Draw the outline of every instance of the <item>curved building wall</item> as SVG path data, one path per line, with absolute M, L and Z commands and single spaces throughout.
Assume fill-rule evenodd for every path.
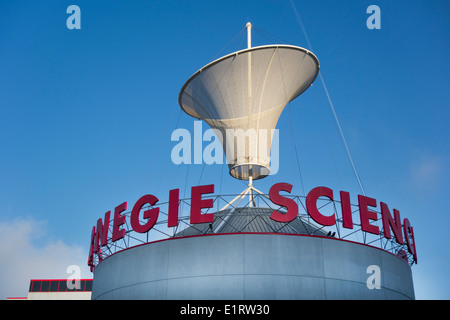
M 95 270 L 93 286 L 92 299 L 227 299 L 238 300 L 243 299 L 264 300 L 287 299 L 414 299 L 414 293 L 411 270 L 407 263 L 392 254 L 376 248 L 352 242 L 323 237 L 281 234 L 223 234 L 175 238 L 134 247 L 112 255 L 100 263 Z M 368 289 L 367 279 L 372 275 L 366 271 L 371 264 L 380 267 L 381 289 Z

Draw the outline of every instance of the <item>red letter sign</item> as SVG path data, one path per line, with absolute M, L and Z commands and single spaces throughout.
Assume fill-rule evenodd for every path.
M 202 208 L 213 208 L 213 199 L 200 199 L 203 194 L 214 193 L 214 185 L 212 184 L 208 185 L 192 187 L 191 192 L 191 208 L 190 223 L 192 224 L 214 222 L 214 217 L 213 213 L 207 214 L 202 214 L 201 211 Z
M 368 219 L 373 220 L 377 220 L 377 216 L 376 212 L 370 211 L 368 210 L 368 206 L 375 207 L 376 207 L 376 199 L 375 199 L 360 195 L 358 195 L 358 199 L 360 215 L 361 225 L 361 230 L 375 234 L 379 235 L 379 230 L 378 226 L 371 225 Z
M 417 263 L 417 255 L 414 236 L 413 229 L 410 224 L 409 219 L 405 218 L 403 223 L 404 235 L 405 237 L 408 250 L 413 256 L 414 262 Z
M 401 222 L 399 212 L 398 210 L 394 209 L 394 215 L 395 219 L 393 219 L 391 215 L 388 207 L 385 203 L 381 202 L 380 202 L 383 227 L 384 235 L 386 238 L 391 239 L 391 235 L 390 228 L 392 228 L 397 243 L 402 244 L 404 244 L 402 235 Z
M 343 226 L 345 228 L 353 229 L 353 224 L 351 206 L 350 198 L 350 194 L 349 193 L 344 191 L 340 191 L 341 207 Z
M 120 213 L 126 210 L 127 206 L 127 202 L 125 202 L 115 208 L 113 224 L 112 237 L 112 241 L 114 242 L 124 237 L 125 235 L 125 231 L 124 229 L 120 229 L 120 226 L 124 224 L 125 222 L 125 216 L 122 216 Z
M 313 219 L 313 220 L 322 225 L 327 226 L 331 226 L 335 224 L 335 216 L 334 212 L 331 216 L 323 216 L 317 208 L 317 200 L 320 196 L 324 196 L 328 197 L 333 202 L 333 191 L 326 187 L 316 187 L 309 192 L 306 199 L 306 204 L 307 210 L 309 214 Z
M 143 219 L 148 219 L 148 221 L 143 225 L 140 223 L 139 216 L 140 211 L 144 205 L 148 203 L 152 207 L 159 199 L 152 195 L 144 195 L 137 201 L 133 207 L 131 214 L 130 219 L 131 226 L 133 230 L 139 233 L 144 233 L 150 230 L 156 224 L 159 213 L 159 207 L 150 209 L 143 212 Z
M 169 191 L 169 198 L 168 219 L 168 227 L 172 227 L 177 226 L 179 221 L 178 217 L 179 201 L 179 189 L 174 189 Z
M 88 266 L 90 266 L 90 271 L 93 272 L 94 268 L 93 262 L 94 256 L 94 245 L 96 232 L 96 228 L 95 225 L 92 229 L 91 236 L 90 248 L 89 252 L 88 261 Z
M 105 246 L 107 243 L 108 230 L 110 219 L 110 211 L 108 211 L 105 215 L 104 219 L 104 223 L 103 223 L 101 218 L 98 219 L 97 224 L 95 240 L 94 246 L 95 244 L 94 251 L 95 253 L 99 252 L 100 246 Z M 100 252 L 100 257 L 101 255 L 101 250 Z
M 286 183 L 277 183 L 271 187 L 269 193 L 269 197 L 272 202 L 278 205 L 286 207 L 287 211 L 284 215 L 275 210 L 274 209 L 270 217 L 273 220 L 280 222 L 289 222 L 293 220 L 297 217 L 298 213 L 298 206 L 296 202 L 292 199 L 284 197 L 279 194 L 280 191 L 286 191 L 289 193 L 291 192 L 293 185 Z

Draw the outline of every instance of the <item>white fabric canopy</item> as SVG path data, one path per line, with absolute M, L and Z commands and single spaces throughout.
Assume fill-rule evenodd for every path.
M 262 178 L 270 174 L 270 153 L 272 141 L 272 135 L 280 115 L 287 103 L 303 93 L 314 81 L 319 71 L 319 62 L 315 55 L 309 51 L 299 47 L 287 45 L 268 45 L 243 50 L 230 54 L 210 63 L 195 73 L 185 84 L 181 90 L 179 97 L 179 103 L 182 109 L 192 117 L 206 121 L 211 128 L 219 130 L 222 134 L 222 144 L 226 154 L 231 175 L 237 179 L 248 180 L 250 176 L 254 179 Z M 248 136 L 256 132 L 256 139 L 248 143 L 242 143 L 242 133 Z M 235 137 L 229 134 L 235 132 Z

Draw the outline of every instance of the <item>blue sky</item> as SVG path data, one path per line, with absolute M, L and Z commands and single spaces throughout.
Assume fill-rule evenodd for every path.
M 246 186 L 230 177 L 225 167 L 193 165 L 177 167 L 170 161 L 171 133 L 178 126 L 193 131 L 193 118 L 179 111 L 178 94 L 185 81 L 197 70 L 215 58 L 245 47 L 245 32 L 227 45 L 250 21 L 254 25 L 253 46 L 273 43 L 267 32 L 281 39 L 277 41 L 311 49 L 320 61 L 322 75 L 334 105 L 367 195 L 398 209 L 403 217 L 408 217 L 414 227 L 419 261 L 413 268 L 416 297 L 420 299 L 450 299 L 448 234 L 449 216 L 445 203 L 449 188 L 449 102 L 450 3 L 445 0 L 427 1 L 345 0 L 293 1 L 309 38 L 310 48 L 289 0 L 231 1 L 127 1 L 123 0 L 21 1 L 0 1 L 0 214 L 0 296 L 26 296 L 29 278 L 66 277 L 66 265 L 81 265 L 84 278 L 92 277 L 85 268 L 92 225 L 105 213 L 126 200 L 131 206 L 142 194 L 151 193 L 166 201 L 169 189 L 213 183 L 223 192 L 238 193 Z M 294 185 L 293 193 L 300 194 L 320 185 L 351 192 L 353 202 L 360 191 L 331 114 L 323 86 L 318 78 L 312 87 L 288 106 L 279 119 L 281 167 L 279 173 L 254 184 L 266 193 L 274 182 L 288 182 Z M 81 30 L 68 30 L 66 8 L 73 3 L 81 8 Z M 366 8 L 373 3 L 381 8 L 381 30 L 368 30 Z M 293 150 L 293 134 L 298 149 L 303 188 Z

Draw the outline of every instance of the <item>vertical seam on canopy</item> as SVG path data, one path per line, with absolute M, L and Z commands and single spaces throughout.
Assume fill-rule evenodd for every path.
M 215 83 L 215 87 L 213 92 L 218 91 L 222 100 L 222 104 L 225 105 L 225 99 L 223 95 L 221 90 L 217 89 L 219 88 L 219 85 L 225 77 L 225 76 L 233 63 L 235 60 L 236 56 L 235 54 L 232 58 L 225 71 L 219 80 L 218 82 L 215 76 L 214 78 L 214 74 L 213 72 L 209 72 Z M 226 93 L 228 93 L 228 87 L 226 87 Z M 212 68 L 214 67 L 213 65 Z M 217 115 L 218 117 L 218 114 Z
M 278 47 L 276 47 L 273 52 L 267 69 L 266 72 L 264 79 L 260 96 L 260 101 L 258 111 L 258 113 L 261 113 L 262 100 L 264 95 L 265 87 L 267 78 L 275 55 L 278 51 Z M 257 124 L 257 128 L 255 129 L 259 130 L 259 128 L 260 118 L 258 116 Z

